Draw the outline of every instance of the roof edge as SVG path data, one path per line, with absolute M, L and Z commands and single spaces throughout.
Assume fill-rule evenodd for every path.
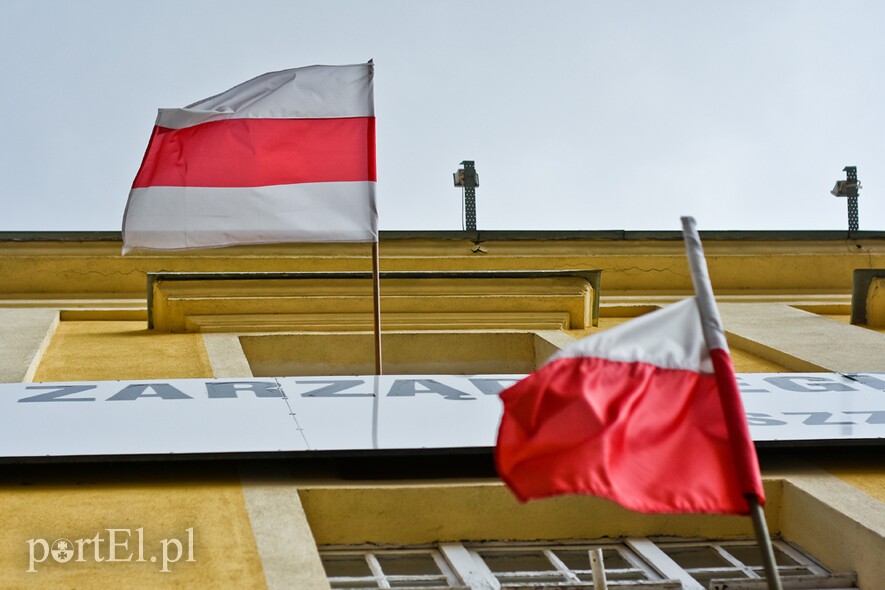
M 490 230 L 486 231 L 398 230 L 384 230 L 379 232 L 382 241 L 418 239 L 443 240 L 467 240 L 475 242 L 492 241 L 556 241 L 560 240 L 647 241 L 682 241 L 682 231 L 630 230 Z M 885 230 L 852 231 L 840 230 L 710 230 L 699 232 L 703 239 L 713 241 L 825 241 L 885 239 Z M 0 231 L 0 242 L 122 242 L 121 231 Z

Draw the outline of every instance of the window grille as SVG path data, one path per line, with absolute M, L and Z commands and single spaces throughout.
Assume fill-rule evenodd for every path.
M 675 562 L 706 588 L 715 580 L 740 580 L 764 578 L 763 565 L 760 552 L 754 541 L 733 542 L 679 543 L 659 544 L 660 548 Z M 776 562 L 781 578 L 785 578 L 806 575 L 823 575 L 828 573 L 825 569 L 805 557 L 793 548 L 782 542 L 774 541 L 773 548 Z
M 598 548 L 602 550 L 606 577 L 610 584 L 621 581 L 646 581 L 663 579 L 624 544 L 603 544 L 599 545 L 568 545 L 548 547 L 540 546 L 493 547 L 481 546 L 467 546 L 489 568 L 502 587 L 518 587 L 522 585 L 548 584 L 552 585 L 592 583 L 593 579 L 589 557 L 590 550 Z
M 647 539 L 627 539 L 621 542 L 543 543 L 444 543 L 432 546 L 391 547 L 357 546 L 320 548 L 320 556 L 333 589 L 422 588 L 443 588 L 497 590 L 537 588 L 593 588 L 593 577 L 589 556 L 590 550 L 601 549 L 608 589 L 631 588 L 647 590 L 720 590 L 729 589 L 764 590 L 765 586 L 761 557 L 754 541 L 654 541 Z M 855 589 L 856 578 L 850 574 L 832 574 L 811 558 L 783 541 L 775 540 L 773 544 L 778 567 L 785 589 Z

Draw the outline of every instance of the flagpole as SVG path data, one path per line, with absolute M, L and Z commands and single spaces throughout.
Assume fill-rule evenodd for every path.
M 599 548 L 594 548 L 589 551 L 589 555 L 591 566 L 592 578 L 594 586 L 594 590 L 608 590 L 607 581 L 604 566 L 602 550 Z
M 703 249 L 696 227 L 695 219 L 691 217 L 682 217 L 683 235 L 703 331 L 707 346 L 711 351 L 715 349 L 728 350 L 725 334 L 713 293 Z M 735 381 L 730 359 L 726 356 L 711 355 L 730 440 L 737 440 L 733 433 L 748 429 L 745 417 L 741 409 L 739 390 Z M 745 494 L 759 547 L 762 554 L 764 568 L 769 590 L 783 590 L 776 565 L 772 546 L 759 497 L 753 493 Z M 744 482 L 753 475 L 748 472 L 747 461 L 738 461 L 739 481 Z M 742 455 L 742 450 L 736 449 L 736 456 Z
M 374 341 L 374 345 L 375 375 L 383 375 L 381 343 L 380 291 L 380 280 L 379 263 L 380 259 L 379 248 L 379 240 L 372 242 L 372 271 L 373 293 Z
M 768 581 L 770 590 L 781 590 L 781 583 L 772 546 L 768 532 L 763 510 L 758 498 L 753 494 L 747 494 L 746 496 L 750 509 L 750 515 L 752 519 L 757 539 L 757 543 L 762 553 L 764 570 Z

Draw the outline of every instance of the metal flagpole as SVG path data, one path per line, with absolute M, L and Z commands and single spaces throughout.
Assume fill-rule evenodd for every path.
M 372 270 L 373 292 L 374 337 L 375 361 L 375 375 L 382 375 L 383 373 L 381 342 L 380 292 L 379 251 L 379 241 L 375 240 L 372 244 Z
M 683 235 L 686 246 L 686 250 L 704 335 L 708 348 L 728 350 L 720 317 L 713 293 L 702 245 L 696 229 L 696 223 L 693 217 L 682 217 Z M 753 523 L 758 545 L 762 554 L 764 568 L 769 590 L 783 590 L 775 562 L 774 553 L 759 499 L 753 492 L 745 495 Z M 732 428 L 728 415 L 725 420 L 731 435 Z M 728 404 L 723 398 L 723 410 L 728 412 Z M 734 395 L 740 396 L 735 384 Z M 740 420 L 746 419 L 741 415 Z
M 766 523 L 763 510 L 757 497 L 753 494 L 746 494 L 746 498 L 750 507 L 750 515 L 752 519 L 757 539 L 757 543 L 762 553 L 764 570 L 768 581 L 769 590 L 781 590 L 781 581 L 777 570 L 775 558 Z

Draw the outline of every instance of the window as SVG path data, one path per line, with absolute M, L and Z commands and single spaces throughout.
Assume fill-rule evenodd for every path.
M 612 583 L 617 581 L 660 580 L 659 576 L 624 544 L 589 545 L 493 547 L 479 546 L 472 547 L 472 554 L 482 560 L 503 587 L 526 584 L 554 584 L 592 582 L 593 578 L 589 559 L 589 550 L 598 548 L 602 550 L 603 560 L 607 580 Z
M 452 588 L 463 587 L 439 550 L 431 549 L 407 549 L 401 550 L 356 551 L 322 551 L 322 561 L 333 588 Z
M 678 589 L 765 588 L 758 549 L 754 541 L 652 541 L 645 539 L 628 539 L 621 542 L 546 543 L 444 543 L 433 546 L 399 547 L 329 547 L 319 549 L 332 588 L 364 589 L 385 588 L 482 588 L 486 589 L 553 588 L 594 588 L 589 552 L 594 549 L 601 549 L 608 588 Z M 777 565 L 786 588 L 855 588 L 854 575 L 831 574 L 814 560 L 783 541 L 775 540 L 774 547 Z
M 705 587 L 709 587 L 713 580 L 738 580 L 755 579 L 764 577 L 761 556 L 756 543 L 751 541 L 742 542 L 664 543 L 658 545 L 669 557 Z M 783 542 L 775 542 L 773 547 L 778 570 L 782 578 L 812 575 L 824 575 L 828 573 L 824 568 L 808 559 L 796 550 Z

